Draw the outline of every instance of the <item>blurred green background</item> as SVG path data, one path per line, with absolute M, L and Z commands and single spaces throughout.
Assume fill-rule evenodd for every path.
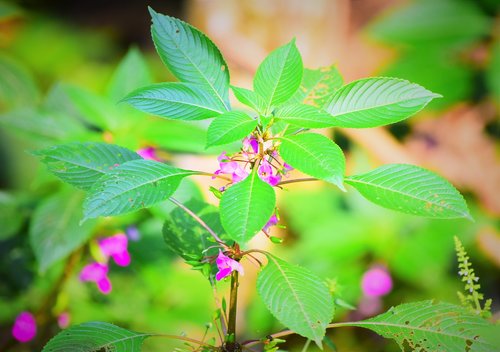
M 294 185 L 279 194 L 279 209 L 285 229 L 273 229 L 273 235 L 284 238 L 283 245 L 273 245 L 262 236 L 254 244 L 306 267 L 330 281 L 333 293 L 356 308 L 362 300 L 360 282 L 362 274 L 373 265 L 386 265 L 394 280 L 393 292 L 383 298 L 381 310 L 400 303 L 431 298 L 458 303 L 456 291 L 461 289 L 452 236 L 458 236 L 467 248 L 486 296 L 493 298 L 494 319 L 498 319 L 500 292 L 500 181 L 499 146 L 500 76 L 499 5 L 497 0 L 384 0 L 246 1 L 87 1 L 29 0 L 0 2 L 0 350 L 38 351 L 48 339 L 59 331 L 57 316 L 68 311 L 72 324 L 98 319 L 138 331 L 171 333 L 200 339 L 213 316 L 215 306 L 211 284 L 167 249 L 160 230 L 173 205 L 165 204 L 125 216 L 102 219 L 80 226 L 82 194 L 52 177 L 29 151 L 72 141 L 103 141 L 134 149 L 154 146 L 161 158 L 180 166 L 212 172 L 218 167 L 215 157 L 222 149 L 204 150 L 206 124 L 169 121 L 140 113 L 117 101 L 129 92 L 142 85 L 174 79 L 157 57 L 150 38 L 148 4 L 158 12 L 185 19 L 208 34 L 221 49 L 231 69 L 231 84 L 249 87 L 256 67 L 269 51 L 295 37 L 307 68 L 336 64 L 347 82 L 374 74 L 404 78 L 443 95 L 416 117 L 387 128 L 366 131 L 342 130 L 328 132 L 347 152 L 349 173 L 362 172 L 387 162 L 410 162 L 432 169 L 447 178 L 465 194 L 475 222 L 464 220 L 430 220 L 396 213 L 371 205 L 351 189 L 346 195 L 325 184 Z M 96 239 L 125 230 L 136 225 L 140 239 L 128 242 L 133 264 L 125 268 L 111 266 L 112 293 L 104 297 L 94 286 L 78 281 L 78 273 L 95 252 Z M 259 338 L 282 329 L 266 310 L 255 291 L 256 268 L 246 262 L 247 274 L 241 288 L 239 326 L 241 338 Z M 397 351 L 397 346 L 363 330 L 343 328 L 328 334 L 339 351 Z M 37 316 L 38 332 L 36 339 L 28 344 L 14 344 L 10 331 L 15 316 L 25 309 Z M 211 181 L 197 180 L 184 182 L 176 197 L 182 201 L 200 197 L 214 204 L 217 200 L 207 190 Z M 180 344 L 158 338 L 146 341 L 144 351 L 170 350 Z M 336 314 L 335 321 L 365 318 L 364 311 L 340 308 Z M 293 336 L 284 348 L 299 351 L 305 340 Z M 33 251 L 32 244 L 43 243 L 45 250 Z M 225 294 L 227 286 L 220 284 L 218 298 Z

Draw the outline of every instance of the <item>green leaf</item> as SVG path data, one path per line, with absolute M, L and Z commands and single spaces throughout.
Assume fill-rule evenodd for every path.
M 410 350 L 426 352 L 445 351 L 491 352 L 497 350 L 498 345 L 482 335 L 490 328 L 495 329 L 497 338 L 500 331 L 500 326 L 495 326 L 479 316 L 471 313 L 462 307 L 447 303 L 434 303 L 430 301 L 424 301 L 402 304 L 392 308 L 388 311 L 373 318 L 364 321 L 351 323 L 342 323 L 343 326 L 356 326 L 369 329 L 386 338 L 394 339 L 403 351 Z
M 32 218 L 29 231 L 30 241 L 33 250 L 38 264 L 39 271 L 43 273 L 56 262 L 66 257 L 90 238 L 94 226 L 94 222 L 88 222 L 79 227 L 79 221 L 81 218 L 83 198 L 82 192 L 64 191 L 56 194 L 43 201 L 36 209 Z
M 90 190 L 84 204 L 84 220 L 100 216 L 117 215 L 133 211 L 150 206 L 164 200 L 171 196 L 177 188 L 184 177 L 195 174 L 194 171 L 180 169 L 161 163 L 149 160 L 140 159 L 127 162 L 115 168 L 97 181 Z
M 213 95 L 198 86 L 191 84 L 176 82 L 166 82 L 152 85 L 138 89 L 128 95 L 123 100 L 141 111 L 170 119 L 176 119 L 189 121 L 206 119 L 214 117 L 222 113 L 226 110 Z
M 95 142 L 77 143 L 73 143 L 55 146 L 46 149 L 33 152 L 33 154 L 39 157 L 43 163 L 47 165 L 49 171 L 63 181 L 81 189 L 86 190 L 90 189 L 99 178 L 119 165 L 129 161 L 142 158 L 138 154 L 125 148 L 115 145 Z
M 104 322 L 87 322 L 63 330 L 48 342 L 41 352 L 68 352 L 66 351 L 81 352 L 112 351 L 120 352 L 122 351 L 133 352 L 140 352 L 142 343 L 147 337 L 154 336 L 154 334 L 138 333 Z
M 259 94 L 265 102 L 264 109 L 268 114 L 271 107 L 284 102 L 290 98 L 299 88 L 303 73 L 303 66 L 300 54 L 295 44 L 295 39 L 287 44 L 276 49 L 267 56 L 259 66 L 255 75 L 253 84 L 255 93 Z
M 490 61 L 487 69 L 486 78 L 488 86 L 491 92 L 491 96 L 493 97 L 493 102 L 495 102 L 498 107 L 500 104 L 500 39 L 497 37 L 490 47 L 491 52 Z
M 370 29 L 370 33 L 377 39 L 390 43 L 400 43 L 418 45 L 434 43 L 444 46 L 456 43 L 463 44 L 479 39 L 489 33 L 491 29 L 491 22 L 487 15 L 476 5 L 472 2 L 449 0 L 441 0 L 439 1 L 420 1 L 414 2 L 395 10 L 380 18 Z M 456 25 L 462 23 L 468 25 Z
M 234 94 L 238 101 L 242 103 L 260 113 L 264 113 L 265 105 L 266 104 L 262 97 L 255 93 L 254 91 L 239 87 L 231 86 L 232 91 L 233 90 Z
M 245 113 L 237 111 L 231 111 L 223 114 L 214 119 L 208 128 L 207 135 L 207 147 L 217 145 L 221 145 L 240 140 L 252 132 L 257 125 L 257 120 L 252 118 Z
M 366 198 L 374 203 L 387 208 L 411 214 L 435 218 L 471 218 L 465 202 L 461 194 L 446 180 L 431 171 L 413 165 L 399 164 L 389 164 L 375 169 L 367 173 L 346 177 L 345 182 L 355 188 Z
M 275 118 L 294 125 L 307 128 L 322 128 L 336 126 L 336 119 L 331 115 L 323 110 L 322 110 L 310 105 L 300 104 L 293 104 L 289 105 L 287 104 L 277 109 L 275 113 Z
M 293 95 L 287 103 L 303 103 L 321 108 L 330 100 L 333 93 L 343 85 L 343 79 L 335 65 L 332 65 L 328 67 L 322 67 L 314 70 L 305 68 L 299 90 Z
M 305 133 L 291 136 L 281 137 L 280 154 L 285 162 L 295 168 L 309 175 L 332 183 L 338 186 L 341 190 L 345 190 L 343 185 L 343 181 L 345 170 L 345 157 L 340 147 L 331 140 L 323 135 L 312 133 Z
M 441 96 L 425 89 L 417 84 L 413 84 L 405 80 L 381 77 L 374 77 L 355 81 L 348 84 L 339 89 L 333 96 L 325 108 L 325 110 L 333 115 L 339 127 L 358 128 L 364 128 L 381 126 L 397 122 L 405 119 L 413 115 L 425 107 L 431 100 Z
M 132 47 L 119 64 L 114 73 L 107 87 L 107 95 L 113 102 L 117 102 L 132 91 L 139 88 L 153 83 L 151 73 L 145 60 L 139 49 Z
M 39 91 L 31 74 L 22 66 L 11 58 L 2 55 L 0 58 L 0 75 L 2 83 L 0 86 L 0 111 L 25 106 L 33 105 L 39 100 Z
M 157 51 L 161 59 L 169 69 L 180 81 L 200 85 L 208 92 L 215 97 L 220 105 L 224 107 L 224 110 L 229 110 L 228 89 L 229 91 L 229 71 L 226 63 L 219 50 L 209 38 L 197 29 L 190 25 L 178 19 L 160 14 L 149 8 L 153 22 L 152 29 L 152 36 Z
M 207 251 L 208 247 L 213 247 L 214 243 L 213 239 L 207 230 L 198 223 L 192 216 L 188 214 L 182 209 L 176 208 L 168 215 L 163 227 L 163 235 L 165 242 L 170 249 L 186 260 L 193 260 L 193 257 L 201 258 L 208 255 L 217 255 L 217 249 L 213 248 Z M 195 199 L 192 199 L 184 204 L 187 208 L 199 217 L 220 237 L 223 233 L 223 229 L 220 220 L 219 213 L 217 207 Z
M 258 275 L 257 284 L 257 289 L 266 306 L 277 319 L 288 328 L 301 335 L 314 341 L 320 347 L 328 323 L 333 319 L 334 309 L 333 301 L 328 288 L 322 280 L 306 269 L 286 262 L 278 258 L 268 254 L 268 263 Z
M 235 241 L 241 243 L 247 242 L 257 233 L 261 230 L 270 218 L 274 210 L 275 206 L 276 198 L 274 190 L 271 186 L 260 179 L 256 170 L 245 179 L 233 185 L 223 193 L 220 203 L 221 222 L 229 237 Z
M 18 197 L 12 194 L 6 192 L 0 191 L 0 224 L 2 224 L 0 227 L 0 241 L 10 237 L 18 232 L 21 228 L 23 224 L 25 218 L 27 214 L 22 210 Z

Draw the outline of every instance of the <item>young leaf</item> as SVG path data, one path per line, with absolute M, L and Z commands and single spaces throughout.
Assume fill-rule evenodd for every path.
M 245 113 L 237 111 L 229 111 L 219 116 L 209 125 L 207 133 L 207 147 L 217 145 L 221 145 L 242 139 L 255 129 L 257 125 L 257 120 L 252 118 Z
M 446 180 L 431 171 L 413 165 L 399 164 L 388 164 L 373 170 L 368 173 L 346 177 L 344 182 L 356 188 L 363 196 L 374 203 L 384 207 L 406 213 L 434 218 L 471 218 L 464 200 L 460 193 Z
M 294 125 L 307 128 L 323 128 L 336 126 L 336 120 L 333 116 L 326 112 L 313 106 L 304 104 L 286 104 L 276 110 L 275 114 L 275 118 Z
M 57 261 L 64 258 L 81 245 L 91 236 L 93 228 L 93 222 L 88 222 L 79 227 L 79 221 L 81 217 L 83 198 L 82 192 L 69 192 L 65 191 L 56 194 L 45 200 L 36 209 L 31 220 L 29 232 L 30 242 L 38 264 L 39 271 L 43 273 L 53 264 Z
M 299 90 L 291 97 L 287 103 L 293 104 L 294 103 L 302 103 L 315 106 L 315 107 L 322 108 L 330 99 L 332 94 L 343 85 L 343 79 L 335 65 L 332 65 L 328 67 L 322 67 L 314 70 L 305 68 L 301 84 Z
M 229 237 L 235 241 L 241 243 L 247 242 L 258 232 L 262 229 L 269 219 L 274 211 L 276 199 L 274 190 L 271 186 L 260 179 L 256 171 L 253 171 L 247 178 L 233 185 L 223 193 L 220 203 L 221 222 Z
M 88 322 L 68 328 L 62 331 L 49 341 L 41 352 L 65 352 L 69 351 L 82 352 L 109 351 L 117 351 L 140 352 L 142 343 L 147 337 L 154 336 L 154 334 L 138 333 L 104 322 Z
M 218 100 L 219 104 L 223 106 L 225 110 L 229 110 L 229 101 L 228 97 L 229 83 L 229 73 L 227 65 L 219 50 L 211 40 L 196 28 L 178 19 L 160 14 L 149 8 L 150 13 L 153 21 L 152 28 L 152 36 L 157 51 L 161 59 L 169 69 L 180 81 L 200 85 Z
M 328 324 L 333 318 L 334 310 L 333 301 L 328 288 L 322 280 L 306 269 L 286 262 L 269 254 L 268 263 L 259 274 L 257 281 L 257 289 L 266 306 L 279 321 L 295 332 L 316 342 L 319 347 Z
M 177 82 L 166 82 L 152 85 L 138 89 L 126 96 L 123 100 L 141 111 L 170 119 L 176 119 L 190 121 L 211 118 L 219 115 L 225 111 L 224 107 L 212 94 L 196 85 Z
M 260 113 L 264 113 L 265 105 L 266 104 L 262 97 L 253 91 L 244 88 L 233 86 L 231 86 L 232 91 L 233 90 L 234 94 L 238 101 L 242 103 Z
M 334 116 L 337 126 L 351 128 L 365 128 L 381 126 L 394 123 L 408 118 L 422 109 L 434 98 L 441 96 L 431 92 L 416 84 L 411 83 L 405 80 L 381 77 L 374 77 L 355 81 L 348 84 L 336 91 L 331 100 L 325 107 L 325 110 Z
M 50 148 L 33 152 L 34 155 L 40 157 L 41 161 L 47 165 L 48 170 L 63 181 L 81 189 L 86 190 L 90 189 L 95 182 L 102 176 L 110 171 L 117 166 L 128 161 L 142 159 L 138 154 L 125 148 L 115 145 L 95 142 L 77 143 L 73 143 L 50 147 Z
M 299 52 L 295 44 L 295 39 L 287 44 L 276 49 L 267 56 L 259 66 L 255 75 L 253 84 L 255 93 L 259 94 L 263 99 L 265 103 L 265 112 L 269 113 L 270 107 L 284 102 L 290 98 L 298 89 L 302 78 L 303 70 L 302 60 Z
M 434 303 L 430 300 L 399 305 L 380 315 L 364 321 L 352 323 L 342 323 L 343 326 L 356 326 L 369 329 L 386 338 L 394 339 L 402 350 L 429 351 L 456 351 L 489 352 L 497 350 L 498 345 L 482 334 L 490 328 L 496 329 L 496 337 L 500 332 L 500 327 L 492 324 L 478 315 L 473 314 L 462 307 L 447 303 Z
M 183 178 L 190 175 L 195 174 L 195 172 L 176 168 L 165 164 L 149 160 L 140 159 L 127 162 L 115 168 L 110 172 L 98 180 L 90 190 L 84 204 L 84 220 L 100 216 L 117 215 L 133 211 L 150 206 L 166 199 L 174 193 Z
M 295 168 L 307 174 L 334 184 L 338 186 L 341 190 L 345 190 L 343 185 L 343 181 L 345 170 L 345 157 L 340 147 L 331 140 L 323 135 L 312 133 L 305 133 L 291 136 L 281 137 L 280 154 L 285 162 Z

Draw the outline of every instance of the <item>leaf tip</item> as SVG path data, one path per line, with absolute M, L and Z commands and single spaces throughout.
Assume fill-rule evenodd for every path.
M 152 18 L 154 19 L 158 14 L 152 7 L 148 6 L 148 10 Z

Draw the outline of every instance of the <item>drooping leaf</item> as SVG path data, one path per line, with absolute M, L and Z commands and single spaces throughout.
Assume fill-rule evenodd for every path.
M 265 105 L 266 104 L 263 98 L 259 95 L 254 92 L 254 91 L 239 87 L 231 86 L 232 91 L 233 90 L 234 94 L 238 101 L 242 103 L 260 113 L 264 113 Z
M 280 149 L 280 154 L 284 161 L 295 168 L 309 175 L 337 185 L 340 189 L 344 190 L 343 181 L 345 170 L 345 157 L 340 147 L 331 140 L 323 135 L 312 133 L 304 133 L 291 136 L 280 137 L 281 143 Z
M 138 89 L 126 96 L 123 100 L 141 111 L 170 119 L 177 119 L 189 121 L 211 118 L 219 115 L 225 111 L 224 107 L 220 103 L 212 94 L 196 85 L 177 82 L 166 82 L 152 85 Z
M 346 177 L 344 182 L 356 188 L 363 196 L 374 203 L 387 208 L 411 214 L 435 218 L 471 218 L 465 202 L 462 196 L 449 182 L 433 172 L 413 165 L 401 164 L 388 164 L 363 174 Z
M 328 288 L 322 280 L 306 269 L 286 262 L 269 254 L 268 263 L 259 274 L 257 281 L 257 289 L 263 301 L 274 316 L 284 325 L 295 332 L 316 342 L 320 347 L 328 323 L 333 319 L 334 309 L 333 300 Z
M 322 67 L 314 70 L 305 68 L 301 83 L 299 89 L 290 99 L 287 103 L 302 103 L 321 108 L 330 100 L 332 94 L 343 85 L 343 79 L 335 65 L 332 65 L 327 67 Z
M 446 351 L 491 352 L 497 350 L 498 345 L 484 334 L 494 330 L 497 337 L 500 332 L 500 326 L 491 324 L 485 319 L 468 311 L 462 307 L 447 303 L 434 303 L 430 300 L 399 305 L 380 315 L 360 322 L 348 323 L 343 323 L 344 326 L 356 326 L 369 329 L 386 338 L 394 339 L 403 352 L 407 350 L 427 352 Z
M 431 100 L 441 96 L 425 89 L 417 84 L 413 84 L 405 80 L 381 77 L 375 77 L 354 81 L 338 89 L 332 97 L 330 102 L 325 106 L 325 110 L 334 116 L 338 127 L 359 128 L 364 128 L 381 126 L 397 122 L 407 118 L 424 108 Z
M 49 341 L 41 352 L 68 352 L 66 351 L 81 352 L 114 351 L 140 352 L 143 341 L 148 337 L 153 336 L 155 334 L 138 333 L 104 322 L 88 322 L 68 328 L 62 331 Z
M 295 44 L 295 39 L 287 44 L 276 49 L 267 56 L 259 66 L 255 75 L 253 83 L 255 93 L 261 96 L 265 103 L 265 111 L 268 113 L 271 107 L 284 102 L 290 98 L 298 90 L 302 78 L 303 70 L 302 60 L 299 52 Z
M 133 211 L 150 206 L 166 199 L 173 194 L 182 179 L 187 176 L 194 174 L 196 172 L 176 168 L 162 163 L 149 160 L 140 159 L 127 162 L 117 167 L 99 179 L 89 191 L 84 204 L 84 220 L 100 216 L 117 215 Z
M 109 172 L 117 166 L 125 162 L 141 158 L 138 154 L 125 148 L 116 145 L 94 142 L 78 143 L 76 142 L 67 144 L 55 146 L 42 150 L 35 151 L 33 154 L 40 157 L 41 161 L 46 164 L 50 172 L 62 180 L 71 184 L 76 187 L 86 190 L 90 189 L 92 186 L 100 177 Z
M 66 257 L 73 251 L 87 241 L 92 234 L 94 222 L 87 222 L 80 226 L 79 221 L 81 218 L 84 195 L 80 192 L 63 191 L 56 194 L 45 200 L 36 208 L 31 221 L 29 232 L 31 246 L 37 260 L 39 271 L 43 273 L 52 265 L 56 262 Z
M 207 146 L 221 145 L 242 139 L 255 129 L 257 125 L 257 120 L 252 118 L 245 113 L 237 111 L 231 111 L 223 114 L 214 119 L 208 128 L 207 135 Z
M 200 85 L 208 92 L 215 97 L 220 105 L 224 107 L 224 110 L 229 110 L 228 92 L 229 88 L 229 73 L 227 65 L 219 50 L 209 38 L 197 29 L 190 25 L 178 19 L 157 13 L 153 9 L 149 8 L 153 22 L 152 29 L 152 36 L 157 51 L 161 59 L 169 69 L 180 81 Z
M 271 216 L 274 210 L 276 198 L 274 190 L 271 186 L 260 179 L 256 171 L 252 171 L 247 178 L 233 185 L 223 193 L 220 203 L 221 222 L 229 237 L 235 241 L 241 243 L 247 242 L 258 232 L 263 228 Z
M 275 113 L 275 118 L 294 125 L 307 128 L 323 128 L 336 126 L 336 119 L 331 115 L 325 111 L 310 105 L 302 104 L 287 104 L 277 109 Z
M 131 92 L 136 89 L 143 86 L 149 85 L 153 83 L 151 73 L 143 56 L 138 48 L 132 47 L 119 64 L 112 76 L 107 88 L 107 95 L 113 102 L 117 102 Z

